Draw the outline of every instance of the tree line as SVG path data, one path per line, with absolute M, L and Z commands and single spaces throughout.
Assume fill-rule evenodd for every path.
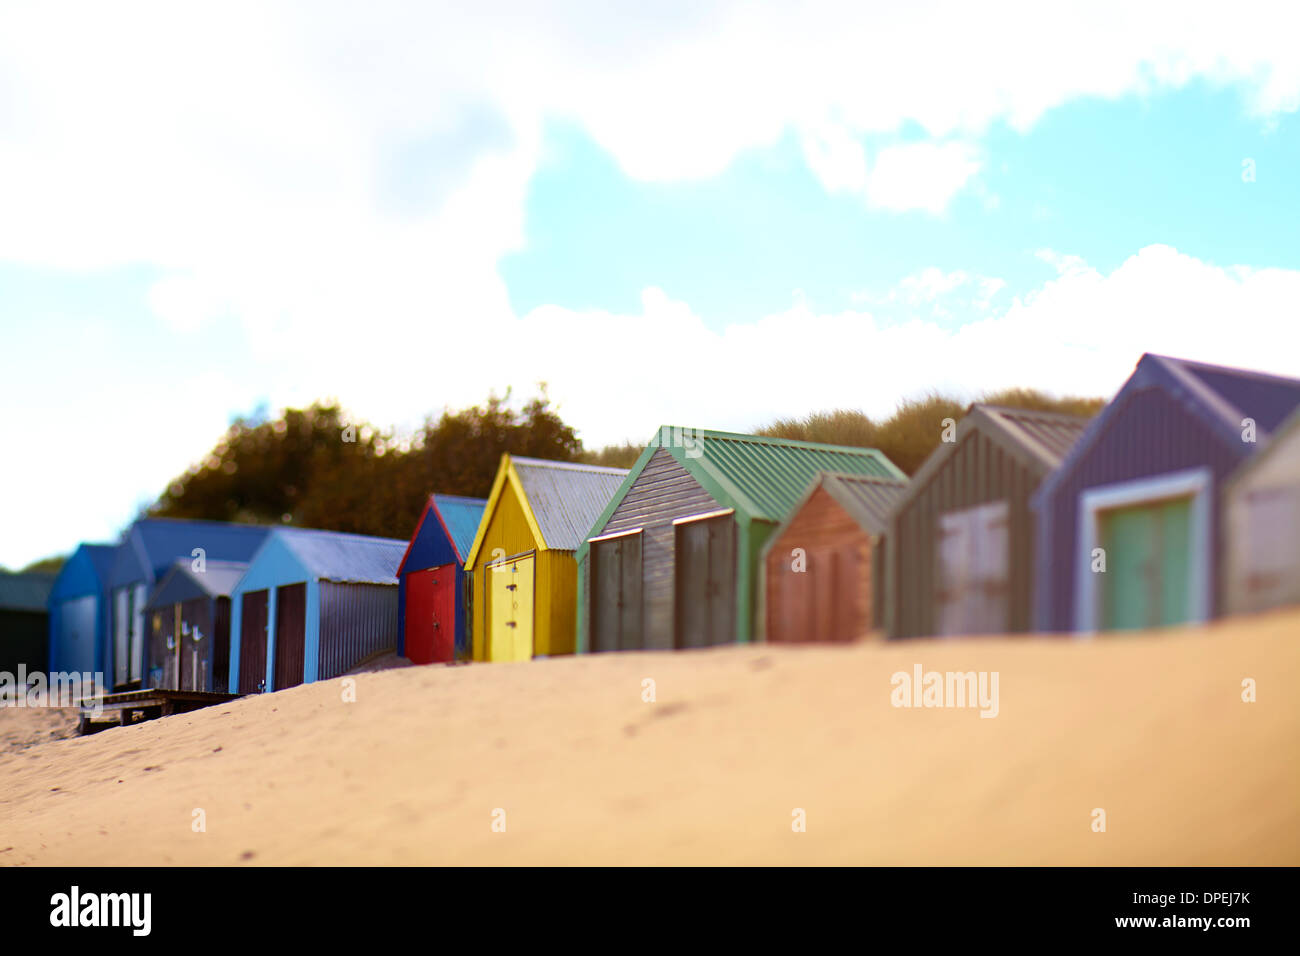
M 554 407 L 544 389 L 518 409 L 511 408 L 510 395 L 490 395 L 485 403 L 431 417 L 409 439 L 349 417 L 337 402 L 317 402 L 304 409 L 287 409 L 273 420 L 258 414 L 238 417 L 208 455 L 174 480 L 141 515 L 316 528 L 395 538 L 408 538 L 431 492 L 480 497 L 488 495 L 502 454 L 629 468 L 644 446 L 633 441 L 588 450 Z M 940 442 L 944 418 L 961 419 L 967 403 L 936 392 L 901 403 L 891 416 L 876 421 L 858 410 L 836 409 L 771 422 L 755 430 L 760 435 L 879 449 L 910 476 Z M 1033 390 L 1011 389 L 984 395 L 980 401 L 1021 408 L 1061 412 L 1092 417 L 1106 404 L 1101 398 L 1055 398 Z M 62 560 L 50 557 L 23 570 L 56 570 Z

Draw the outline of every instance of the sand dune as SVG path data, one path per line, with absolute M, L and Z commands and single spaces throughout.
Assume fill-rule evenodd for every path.
M 70 738 L 76 736 L 78 712 L 75 708 L 46 708 L 18 709 L 0 708 L 0 754 L 15 753 L 54 740 Z
M 516 664 L 407 668 L 360 675 L 354 703 L 344 702 L 338 680 L 71 740 L 59 740 L 0 756 L 0 864 L 652 863 L 1109 864 L 1298 864 L 1300 853 L 1300 611 L 1197 629 L 1091 640 L 999 639 L 859 645 L 847 648 L 731 647 L 693 653 L 607 655 Z M 890 675 L 918 664 L 931 671 L 998 671 L 1000 715 L 983 720 L 974 709 L 903 709 L 890 706 Z M 1241 701 L 1242 678 L 1257 682 L 1258 702 Z M 1107 832 L 1092 832 L 1092 809 L 1105 808 Z M 794 809 L 806 811 L 807 832 L 791 832 Z M 641 700 L 646 677 L 656 681 L 656 702 Z M 191 829 L 196 808 L 205 813 L 206 833 Z M 505 833 L 491 829 L 497 809 L 505 811 Z M 28 719 L 15 710 L 0 721 Z

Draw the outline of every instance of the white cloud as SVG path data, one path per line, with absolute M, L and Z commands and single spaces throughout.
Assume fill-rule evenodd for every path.
M 182 332 L 195 332 L 218 314 L 221 306 L 216 294 L 202 282 L 189 275 L 171 275 L 159 280 L 152 285 L 148 293 L 148 302 L 154 313 L 171 327 Z
M 225 331 L 247 354 L 180 402 L 163 366 L 122 360 L 122 331 L 89 314 L 76 345 L 91 357 L 73 364 L 63 350 L 6 321 L 0 403 L 41 411 L 14 425 L 13 446 L 31 449 L 0 491 L 31 506 L 7 519 L 0 545 L 44 552 L 97 532 L 110 501 L 122 516 L 210 445 L 232 403 L 299 403 L 333 392 L 375 421 L 407 421 L 438 401 L 465 402 L 543 378 L 591 442 L 642 436 L 663 418 L 745 427 L 770 415 L 835 403 L 880 407 L 925 385 L 1031 374 L 1093 392 L 1131 366 L 1140 337 L 1215 359 L 1232 352 L 1196 336 L 1195 321 L 1221 331 L 1205 304 L 1231 305 L 1242 354 L 1260 364 L 1288 353 L 1260 345 L 1264 319 L 1297 325 L 1278 303 L 1296 300 L 1293 273 L 1231 273 L 1148 250 L 1110 277 L 1077 268 L 999 316 L 956 333 L 923 316 L 885 325 L 863 311 L 821 316 L 804 306 L 714 333 L 685 305 L 651 293 L 637 316 L 584 315 L 553 307 L 515 317 L 497 263 L 524 242 L 524 198 L 539 159 L 542 124 L 557 119 L 580 123 L 632 176 L 656 181 L 707 176 L 793 129 L 827 188 L 852 190 L 889 209 L 939 210 L 962 185 L 977 185 L 979 134 L 1000 118 L 1023 127 L 1067 100 L 1182 84 L 1196 77 L 1240 85 L 1261 117 L 1300 103 L 1299 8 L 1292 4 L 1009 4 L 996 15 L 970 3 L 891 8 L 862 4 L 401 4 L 229 3 L 208 7 L 163 2 L 0 5 L 0 262 L 44 270 L 157 269 L 162 277 L 140 308 L 156 314 L 157 350 L 184 330 Z M 592 349 L 622 346 L 627 356 L 674 355 L 681 372 L 669 393 L 635 361 L 620 362 L 617 377 L 598 374 Z M 1116 313 L 1128 317 L 1116 340 L 1094 341 L 1072 326 L 1110 325 Z M 896 144 L 902 125 L 915 124 L 929 140 Z M 985 357 L 979 368 L 951 364 L 954 351 Z M 69 481 L 68 495 L 53 496 L 53 474 Z
M 1062 254 L 1049 248 L 1044 248 L 1035 251 L 1035 257 L 1051 266 L 1061 275 L 1089 270 L 1086 262 L 1081 256 Z
M 975 274 L 962 270 L 944 271 L 936 267 L 929 267 L 903 277 L 893 287 L 882 293 L 866 290 L 853 293 L 852 300 L 856 303 L 880 307 L 885 314 L 892 315 L 902 309 L 913 318 L 928 315 L 947 318 L 956 314 L 963 319 L 970 319 L 988 310 L 996 296 L 1007 285 L 1003 279 Z
M 1068 99 L 1177 85 L 1199 76 L 1240 84 L 1261 116 L 1300 104 L 1300 58 L 1293 56 L 1300 11 L 1294 4 L 1098 3 L 1074 7 L 1010 2 L 995 16 L 976 4 L 938 3 L 885 12 L 877 5 L 820 3 L 787 5 L 664 3 L 639 7 L 532 3 L 323 5 L 233 2 L 213 12 L 171 3 L 5 5 L 0 14 L 0 128 L 0 259 L 73 268 L 144 262 L 183 270 L 230 259 L 263 263 L 287 255 L 320 264 L 329 276 L 363 249 L 428 238 L 418 225 L 441 231 L 443 205 L 486 156 L 510 156 L 531 172 L 543 119 L 572 119 L 586 128 L 633 177 L 667 180 L 717 174 L 742 150 L 770 143 L 790 128 L 800 133 L 811 166 L 830 189 L 862 189 L 884 208 L 934 210 L 970 177 L 976 160 L 967 144 L 998 118 L 1024 126 Z M 463 239 L 475 251 L 494 257 L 517 241 L 518 209 L 493 208 Z M 884 146 L 867 172 L 863 143 L 893 136 L 907 122 L 916 123 L 933 142 Z M 393 215 L 394 191 L 405 188 L 425 216 Z M 507 161 L 502 193 L 515 197 L 517 165 Z
M 865 190 L 868 178 L 866 151 L 862 143 L 853 137 L 840 125 L 831 125 L 820 130 L 806 132 L 803 141 L 804 155 L 809 167 L 828 191 L 860 193 Z
M 887 415 L 899 400 L 939 386 L 972 397 L 982 391 L 1011 386 L 1038 388 L 1052 393 L 1110 396 L 1130 373 L 1143 351 L 1152 351 L 1300 377 L 1300 271 L 1213 266 L 1163 245 L 1147 246 L 1106 275 L 1070 256 L 1077 267 L 1057 275 L 1032 293 L 982 317 L 976 305 L 968 308 L 958 326 L 923 316 L 883 324 L 872 311 L 816 312 L 803 302 L 753 323 L 712 331 L 687 305 L 650 290 L 638 315 L 575 312 L 555 307 L 533 310 L 516 329 L 535 366 L 549 368 L 552 391 L 591 442 L 643 438 L 664 423 L 747 430 L 769 419 L 832 407 L 862 408 L 872 415 Z M 929 294 L 966 286 L 982 294 L 998 280 L 970 276 L 953 286 L 955 273 L 926 270 L 917 283 Z M 654 355 L 654 360 L 619 363 L 616 377 L 592 373 L 606 355 Z M 669 362 L 668 389 L 662 361 Z
M 804 134 L 802 143 L 805 161 L 827 191 L 861 194 L 871 206 L 897 212 L 916 210 L 938 215 L 981 168 L 982 160 L 978 149 L 970 144 L 959 142 L 914 142 L 884 146 L 878 150 L 874 164 L 869 165 L 865 145 L 841 125 L 832 124 Z
M 957 142 L 934 143 L 922 142 L 887 147 L 878 153 L 867 182 L 867 196 L 871 205 L 893 211 L 922 210 L 932 214 L 941 213 L 955 194 L 980 170 L 981 162 L 977 150 L 968 144 Z

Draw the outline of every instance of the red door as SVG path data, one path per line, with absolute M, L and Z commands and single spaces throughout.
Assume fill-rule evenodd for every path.
M 455 646 L 455 595 L 456 565 L 448 564 L 436 568 L 414 572 L 407 576 L 406 625 L 405 643 L 407 656 L 413 663 L 420 664 L 453 661 Z

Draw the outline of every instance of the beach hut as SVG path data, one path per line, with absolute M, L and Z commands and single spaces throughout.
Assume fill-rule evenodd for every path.
M 765 634 L 769 642 L 845 641 L 861 637 L 882 626 L 884 545 L 890 511 L 906 486 L 904 479 L 870 475 L 822 474 L 765 544 L 762 557 Z
M 243 562 L 210 561 L 198 566 L 191 558 L 177 560 L 158 583 L 146 602 L 145 687 L 218 693 L 227 693 L 230 650 L 230 595 L 249 565 Z
M 49 621 L 48 600 L 55 578 L 55 574 L 27 573 L 0 573 L 0 672 L 16 675 L 21 664 L 27 672 L 44 672 L 49 658 Z
M 664 425 L 641 454 L 630 474 L 595 522 L 579 550 L 579 646 L 582 651 L 689 648 L 752 639 L 762 633 L 757 586 L 760 549 L 822 471 L 904 480 L 906 476 L 879 451 Z
M 49 597 L 49 673 L 103 673 L 111 659 L 107 653 L 110 634 L 108 595 L 109 576 L 118 545 L 82 543 L 64 564 L 56 576 Z
M 469 590 L 464 565 L 483 515 L 487 500 L 447 495 L 432 495 L 426 504 L 398 569 L 400 630 L 398 653 L 418 664 L 464 660 L 470 657 L 469 617 L 467 613 Z
M 503 455 L 465 566 L 471 577 L 472 656 L 474 660 L 515 661 L 574 652 L 575 647 L 576 564 L 573 556 L 591 525 L 627 475 L 627 470 Z
M 277 690 L 343 675 L 368 658 L 396 649 L 398 629 L 398 584 L 396 572 L 408 542 L 335 532 L 280 528 L 268 535 L 231 593 L 231 620 L 229 686 L 240 694 Z
M 110 608 L 110 655 L 104 662 L 112 669 L 104 678 L 115 689 L 124 689 L 142 684 L 145 637 L 145 607 L 150 592 L 178 559 L 191 559 L 197 563 L 219 561 L 248 562 L 269 532 L 267 527 L 192 520 L 145 518 L 136 521 L 128 530 L 115 554 L 108 580 Z
M 1035 616 L 1038 630 L 1094 632 L 1204 621 L 1220 614 L 1218 557 L 1222 541 L 1220 491 L 1226 478 L 1262 446 L 1300 402 L 1300 380 L 1146 354 L 1111 403 L 1093 420 L 1060 467 L 1045 479 L 1031 500 L 1037 520 Z
M 1089 419 L 1047 412 L 974 404 L 956 425 L 951 442 L 942 442 L 916 472 L 893 512 L 889 542 L 889 633 L 891 637 L 1026 632 L 1033 626 L 1034 523 L 1028 500 L 1047 475 L 1057 468 L 1084 431 Z
M 1244 613 L 1300 603 L 1300 409 L 1279 428 L 1266 447 L 1240 467 L 1225 485 L 1223 500 L 1226 545 L 1223 572 L 1225 613 Z

